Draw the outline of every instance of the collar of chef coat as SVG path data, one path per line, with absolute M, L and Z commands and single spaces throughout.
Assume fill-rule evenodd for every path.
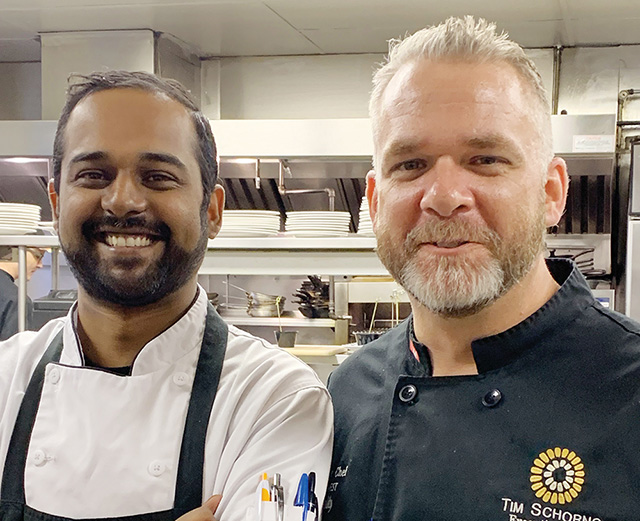
M 560 285 L 559 290 L 539 309 L 520 323 L 501 333 L 473 341 L 471 347 L 479 374 L 503 367 L 516 359 L 529 349 L 534 347 L 543 339 L 552 337 L 554 332 L 562 330 L 581 315 L 585 309 L 597 303 L 592 294 L 584 277 L 572 261 L 564 259 L 547 259 L 547 266 L 556 282 Z M 424 365 L 417 361 L 408 348 L 405 369 L 409 374 L 422 374 L 429 369 L 429 364 Z M 407 323 L 406 334 L 409 339 L 412 329 L 412 321 Z M 428 346 L 417 346 L 418 352 L 426 353 Z
M 572 261 L 563 259 L 547 259 L 547 265 L 556 282 L 560 285 L 559 290 L 539 309 L 520 323 L 501 333 L 473 341 L 472 346 L 474 357 L 479 373 L 483 373 L 506 365 L 520 356 L 523 352 L 533 348 L 543 340 L 553 337 L 555 332 L 564 330 L 572 322 L 582 315 L 587 308 L 593 306 L 596 302 L 583 275 Z
M 0 268 L 0 277 L 5 277 L 13 283 L 15 282 L 15 281 L 14 277 L 4 270 Z
M 206 292 L 198 285 L 196 298 L 186 313 L 174 324 L 146 344 L 135 358 L 132 367 L 131 376 L 137 376 L 151 373 L 172 365 L 184 356 L 193 355 L 195 351 L 199 352 L 203 337 L 208 303 Z M 77 301 L 69 311 L 64 327 L 63 336 L 63 349 L 60 360 L 60 364 L 75 366 L 84 366 L 84 359 L 76 329 Z M 219 316 L 217 320 L 223 320 Z

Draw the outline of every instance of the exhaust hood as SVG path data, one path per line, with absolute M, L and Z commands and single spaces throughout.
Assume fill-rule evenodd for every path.
M 328 209 L 327 196 L 320 191 L 329 188 L 336 191 L 335 209 L 351 211 L 352 229 L 356 226 L 361 198 L 364 194 L 364 178 L 371 165 L 373 146 L 369 119 L 323 119 L 319 120 L 212 120 L 211 124 L 217 143 L 221 161 L 220 178 L 227 191 L 227 207 L 281 210 Z M 598 115 L 552 116 L 554 152 L 566 160 L 577 191 L 598 208 L 593 211 L 597 224 L 582 226 L 582 217 L 572 218 L 564 233 L 608 233 L 610 218 L 610 181 L 614 167 L 616 118 L 613 114 Z M 50 157 L 56 125 L 55 121 L 0 121 L 0 157 Z M 317 190 L 317 193 L 283 195 L 278 187 L 279 162 L 282 158 L 287 160 L 289 168 L 283 182 L 287 190 Z M 15 198 L 15 175 L 0 176 L 0 199 Z M 46 201 L 46 184 L 39 181 L 30 186 L 30 201 Z M 583 215 L 585 211 L 579 198 L 573 197 L 570 204 Z M 257 176 L 256 159 L 261 160 Z M 35 178 L 44 179 L 40 172 Z

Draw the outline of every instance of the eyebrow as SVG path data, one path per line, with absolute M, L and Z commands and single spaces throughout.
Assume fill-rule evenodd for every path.
M 466 141 L 465 144 L 474 148 L 483 149 L 504 147 L 508 147 L 512 148 L 514 145 L 513 141 L 503 136 L 496 134 L 490 134 L 492 135 L 471 138 Z
M 73 164 L 86 161 L 90 161 L 103 160 L 107 158 L 107 154 L 105 152 L 97 151 L 95 152 L 85 153 L 81 153 L 73 157 L 70 161 L 71 164 Z
M 384 153 L 384 155 L 396 156 L 400 156 L 404 155 L 409 154 L 421 148 L 420 143 L 416 142 L 403 142 L 398 141 L 390 143 L 391 144 Z
M 497 134 L 491 134 L 486 136 L 476 137 L 468 139 L 465 144 L 470 147 L 479 150 L 496 149 L 506 149 L 515 155 L 516 159 L 520 161 L 524 161 L 524 155 L 522 150 L 518 143 L 504 136 Z
M 181 169 L 186 169 L 186 165 L 177 157 L 171 154 L 160 153 L 150 152 L 146 152 L 139 155 L 139 157 L 141 160 L 164 163 L 172 165 Z
M 520 148 L 516 142 L 498 134 L 491 134 L 484 136 L 470 138 L 464 141 L 463 145 L 479 150 L 485 150 L 499 148 L 506 148 L 516 154 L 518 159 L 522 160 L 524 156 Z M 392 142 L 385 152 L 385 155 L 393 156 L 402 156 L 411 154 L 420 149 L 424 145 L 417 141 L 398 141 Z
M 180 159 L 173 155 L 169 154 L 154 152 L 144 152 L 139 155 L 139 160 L 146 161 L 164 163 L 172 165 L 182 169 L 186 168 L 185 164 Z M 71 164 L 88 161 L 99 161 L 108 159 L 108 153 L 101 151 L 94 151 L 96 152 L 81 153 L 73 157 L 70 161 Z

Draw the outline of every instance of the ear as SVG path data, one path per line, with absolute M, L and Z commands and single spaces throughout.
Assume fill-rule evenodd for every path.
M 58 198 L 58 194 L 55 190 L 54 183 L 53 179 L 51 179 L 48 184 L 48 192 L 49 200 L 51 205 L 53 218 L 53 224 L 54 228 L 58 233 L 58 221 L 59 213 Z
M 546 181 L 544 186 L 545 190 L 545 222 L 547 227 L 555 226 L 558 223 L 564 212 L 566 203 L 569 181 L 566 164 L 562 158 L 554 157 L 548 166 L 547 171 Z
M 224 189 L 221 185 L 217 184 L 214 189 L 211 195 L 207 212 L 208 214 L 208 228 L 209 232 L 208 235 L 211 240 L 219 233 L 222 223 L 222 217 L 225 201 L 225 194 Z
M 378 208 L 378 198 L 376 186 L 376 177 L 375 172 L 372 168 L 367 174 L 366 179 L 366 196 L 368 201 L 369 207 L 369 211 L 370 215 L 373 225 L 375 232 L 376 222 L 376 216 Z

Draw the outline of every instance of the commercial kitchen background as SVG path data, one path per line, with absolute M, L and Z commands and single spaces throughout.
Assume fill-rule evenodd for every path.
M 543 0 L 526 2 L 518 0 L 456 0 L 443 3 L 421 0 L 282 0 L 184 1 L 138 0 L 125 3 L 115 0 L 0 0 L 0 137 L 23 123 L 36 120 L 55 120 L 60 114 L 68 73 L 115 68 L 150 71 L 181 80 L 200 101 L 205 114 L 213 120 L 331 120 L 366 118 L 372 72 L 387 50 L 386 41 L 454 15 L 474 14 L 494 21 L 524 47 L 539 69 L 551 96 L 551 114 L 585 115 L 602 114 L 615 115 L 616 152 L 600 164 L 593 155 L 593 167 L 604 171 L 589 173 L 603 178 L 608 188 L 598 193 L 606 214 L 595 230 L 578 224 L 564 229 L 596 247 L 596 264 L 603 265 L 616 292 L 615 308 L 624 311 L 630 265 L 627 260 L 629 214 L 628 191 L 634 135 L 640 135 L 640 63 L 640 1 L 625 0 Z M 51 276 L 45 268 L 35 275 L 28 289 L 33 299 L 48 293 Z M 368 161 L 361 158 L 357 168 L 346 177 L 364 177 Z M 0 140 L 0 157 L 19 155 Z M 283 281 L 277 277 L 257 291 L 275 290 Z M 277 164 L 265 167 L 266 177 L 276 178 Z M 62 272 L 60 288 L 73 284 L 67 272 Z M 7 179 L 0 176 L 0 198 Z M 234 279 L 239 285 L 250 284 L 246 279 Z M 233 178 L 233 165 L 225 167 Z M 290 295 L 291 286 L 281 292 Z

